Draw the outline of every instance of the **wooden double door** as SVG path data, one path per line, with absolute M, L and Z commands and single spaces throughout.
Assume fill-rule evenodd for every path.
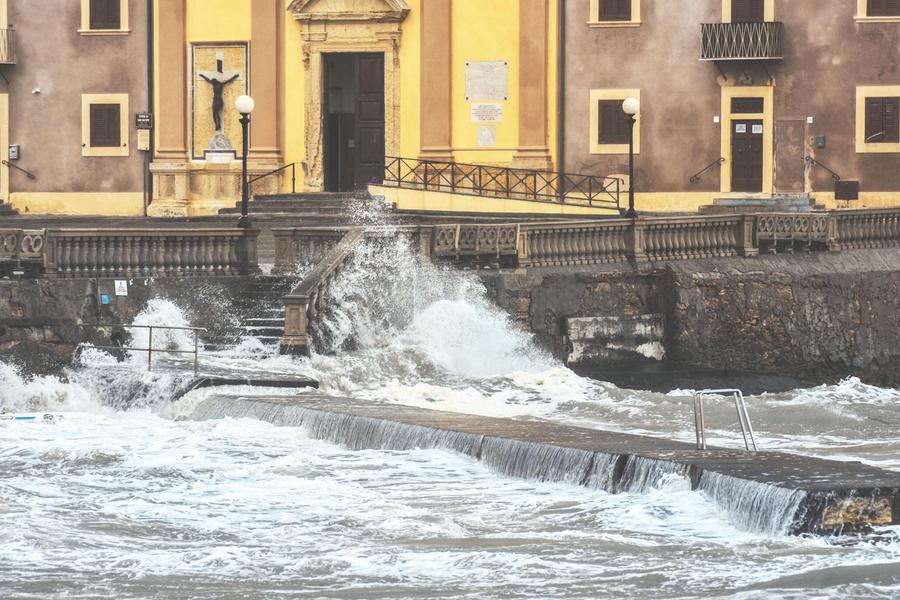
M 382 182 L 384 172 L 385 128 L 384 55 L 380 53 L 336 53 L 325 55 L 325 82 L 324 163 L 326 191 L 342 192 L 365 188 L 368 184 Z
M 762 192 L 763 182 L 763 121 L 754 119 L 737 119 L 731 121 L 732 179 L 732 191 L 756 193 Z

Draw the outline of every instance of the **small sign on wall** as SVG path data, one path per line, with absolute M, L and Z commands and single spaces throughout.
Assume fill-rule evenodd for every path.
M 488 148 L 496 147 L 497 143 L 496 128 L 494 125 L 481 125 L 478 127 L 477 138 L 477 144 L 479 147 Z
M 503 60 L 499 61 L 466 61 L 466 100 L 508 100 L 508 81 L 509 61 Z
M 471 120 L 475 123 L 496 123 L 502 121 L 503 117 L 503 106 L 500 104 L 485 104 L 471 104 Z
M 128 296 L 128 284 L 127 280 L 115 280 L 115 296 Z

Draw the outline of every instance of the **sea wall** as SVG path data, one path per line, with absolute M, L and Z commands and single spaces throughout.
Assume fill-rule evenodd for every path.
M 803 253 L 658 263 L 621 264 L 573 269 L 535 269 L 506 273 L 491 272 L 481 275 L 491 295 L 534 335 L 537 342 L 560 358 L 569 359 L 572 347 L 567 332 L 567 320 L 597 317 L 622 319 L 624 330 L 636 316 L 661 315 L 664 326 L 662 363 L 684 367 L 750 372 L 825 381 L 853 375 L 878 385 L 900 386 L 900 277 L 900 249 L 883 249 L 820 253 Z
M 127 295 L 116 295 L 114 279 L 52 279 L 0 280 L 0 359 L 18 364 L 33 373 L 53 372 L 70 361 L 77 346 L 83 342 L 107 344 L 114 335 L 121 342 L 124 331 L 120 328 L 95 329 L 90 324 L 129 324 L 155 298 L 170 299 L 190 313 L 187 317 L 193 326 L 221 328 L 237 321 L 237 316 L 232 314 L 230 299 L 246 285 L 242 278 L 191 279 L 171 278 L 167 279 L 135 278 L 128 280 Z M 108 296 L 109 304 L 103 304 L 101 297 Z

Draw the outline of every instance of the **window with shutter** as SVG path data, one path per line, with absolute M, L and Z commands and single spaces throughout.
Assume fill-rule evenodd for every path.
M 628 118 L 622 108 L 623 100 L 603 100 L 599 101 L 599 122 L 598 144 L 627 144 L 629 141 L 629 127 Z
M 866 98 L 865 129 L 866 143 L 900 143 L 900 98 Z
M 121 143 L 121 108 L 119 104 L 90 104 L 90 146 L 95 148 L 104 147 L 119 147 Z
M 90 10 L 89 22 L 91 30 L 117 30 L 122 27 L 121 20 L 121 0 L 90 0 L 89 10 Z
M 765 0 L 731 0 L 732 6 L 732 11 L 731 22 L 735 23 L 744 22 L 763 22 L 765 19 Z
M 873 17 L 882 16 L 900 16 L 900 0 L 868 0 L 867 5 L 867 16 Z
M 632 0 L 600 0 L 599 11 L 599 21 L 632 21 Z

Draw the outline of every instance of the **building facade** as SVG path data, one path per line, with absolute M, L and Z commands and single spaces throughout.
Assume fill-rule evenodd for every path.
M 139 0 L 2 0 L 0 4 L 0 156 L 0 197 L 22 213 L 53 213 L 130 215 L 143 214 L 147 182 L 145 165 L 149 153 L 139 149 L 139 135 L 134 126 L 133 113 L 150 109 L 148 89 L 147 1 Z
M 155 30 L 156 123 L 151 214 L 172 215 L 210 214 L 239 198 L 240 125 L 232 103 L 239 94 L 249 93 L 257 103 L 251 116 L 249 168 L 256 175 L 294 164 L 297 191 L 343 191 L 382 179 L 384 156 L 508 164 L 547 169 L 555 165 L 556 5 L 554 0 L 223 0 L 158 0 Z M 292 168 L 255 183 L 254 192 L 290 189 Z
M 900 96 L 900 3 L 895 0 L 706 0 L 674 3 L 669 0 L 585 0 L 565 3 L 565 127 L 564 170 L 627 177 L 627 121 L 619 107 L 626 96 L 640 98 L 641 109 L 635 129 L 636 165 L 635 184 L 639 205 L 646 210 L 694 210 L 718 197 L 808 193 L 827 205 L 834 203 L 835 173 L 844 181 L 859 181 L 861 204 L 875 206 L 900 202 L 900 145 L 898 139 L 897 103 Z

